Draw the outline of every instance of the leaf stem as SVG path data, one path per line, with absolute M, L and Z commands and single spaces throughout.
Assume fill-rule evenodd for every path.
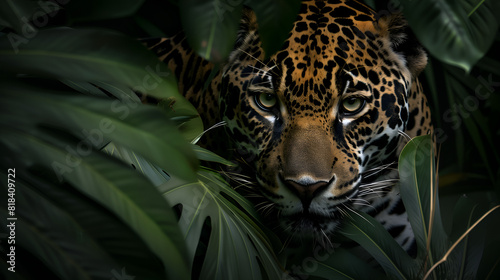
M 485 0 L 481 0 L 472 10 L 473 11 L 469 12 L 468 17 L 469 17 L 473 14 L 474 14 L 477 9 L 485 2 Z
M 459 279 L 464 279 L 463 277 L 465 269 L 466 263 L 468 240 L 469 242 L 468 237 L 465 239 L 464 252 L 462 256 L 460 272 L 458 280 Z M 477 207 L 475 204 L 469 216 L 468 223 L 467 221 L 467 226 L 470 227 L 470 226 L 474 212 Z
M 437 182 L 436 182 L 437 178 L 434 173 L 436 171 L 434 166 L 435 162 L 435 158 L 432 156 L 429 157 L 430 161 L 430 203 L 428 235 L 426 247 L 427 252 L 431 263 L 433 263 L 433 258 L 431 250 L 431 243 L 434 219 L 436 212 Z M 431 155 L 434 155 L 434 146 L 431 146 Z M 435 274 L 433 278 L 437 279 Z
M 422 280 L 426 280 L 434 269 L 440 264 L 446 261 L 449 256 L 451 253 L 460 242 L 468 235 L 471 230 L 475 228 L 478 224 L 496 209 L 500 208 L 500 204 L 491 209 L 486 213 L 469 228 L 448 250 L 444 256 L 430 268 Z

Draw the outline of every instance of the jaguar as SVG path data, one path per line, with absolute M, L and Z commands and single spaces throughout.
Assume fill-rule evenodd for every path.
M 354 0 L 329 0 L 325 1 L 305 0 L 302 4 L 292 29 L 279 52 L 266 55 L 261 43 L 257 18 L 250 8 L 245 8 L 233 50 L 225 63 L 218 68 L 211 62 L 197 55 L 189 45 L 183 33 L 167 38 L 146 40 L 145 44 L 170 68 L 177 78 L 179 90 L 198 110 L 207 128 L 224 121 L 224 129 L 213 129 L 206 134 L 208 148 L 219 151 L 225 156 L 239 161 L 241 167 L 233 172 L 248 176 L 254 186 L 250 188 L 261 196 L 262 202 L 256 206 L 288 236 L 292 239 L 330 240 L 346 215 L 350 215 L 354 209 L 366 212 L 380 221 L 402 247 L 409 251 L 416 245 L 398 189 L 397 159 L 409 138 L 433 132 L 429 107 L 417 77 L 427 64 L 427 56 L 400 13 L 381 17 L 370 8 Z

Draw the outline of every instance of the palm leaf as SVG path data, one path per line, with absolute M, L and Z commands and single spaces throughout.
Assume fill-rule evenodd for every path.
M 175 279 L 185 279 L 189 274 L 187 267 L 187 258 L 184 247 L 175 218 L 167 203 L 160 197 L 156 189 L 150 184 L 148 180 L 131 171 L 130 167 L 98 152 L 91 152 L 72 167 L 71 173 L 63 174 L 63 178 L 81 192 L 90 197 L 111 211 L 136 232 L 148 246 L 162 261 L 165 267 L 167 275 Z M 43 166 L 52 166 L 56 162 L 65 162 L 69 156 L 74 157 L 79 156 L 67 151 L 64 147 L 78 145 L 78 142 L 74 141 L 59 133 L 50 135 L 39 133 L 28 134 L 24 132 L 2 126 L 1 129 L 3 137 L 0 141 L 12 152 L 19 155 L 18 165 L 29 167 L 34 162 Z
M 23 207 L 18 207 L 16 212 L 16 235 L 17 243 L 28 249 L 54 271 L 54 273 L 63 279 L 109 279 L 111 270 L 118 266 L 102 248 L 95 243 L 77 223 L 67 213 L 39 194 L 21 180 L 16 179 L 16 204 Z M 8 219 L 6 207 L 0 212 L 3 220 Z M 7 192 L 7 185 L 2 191 Z M 18 168 L 18 172 L 22 171 Z
M 257 19 L 259 26 L 259 35 L 262 42 L 262 46 L 267 56 L 275 53 L 280 50 L 284 42 L 289 35 L 289 32 L 292 28 L 298 14 L 301 3 L 301 1 L 293 0 L 278 0 L 280 1 L 272 0 L 247 0 L 246 3 L 256 14 Z
M 348 216 L 341 230 L 342 235 L 360 244 L 382 267 L 387 274 L 396 279 L 412 279 L 417 273 L 418 263 L 410 257 L 392 237 L 384 227 L 377 221 L 366 213 L 356 211 L 351 215 Z
M 2 121 L 11 126 L 23 126 L 27 128 L 43 125 L 55 126 L 74 133 L 86 141 L 85 145 L 92 145 L 99 149 L 111 140 L 132 147 L 138 152 L 155 162 L 170 172 L 187 179 L 193 178 L 198 163 L 192 150 L 175 128 L 169 122 L 165 113 L 159 109 L 132 103 L 122 103 L 117 100 L 102 99 L 67 93 L 58 93 L 40 89 L 22 84 L 4 82 L 0 87 L 1 108 L 5 116 Z M 36 108 L 36 110 L 26 110 L 27 107 Z
M 476 275 L 479 266 L 481 262 L 483 253 L 485 240 L 484 232 L 479 232 L 476 230 L 468 235 L 459 246 L 455 249 L 454 254 L 456 254 L 455 259 L 458 267 L 456 279 L 477 279 Z M 474 204 L 471 200 L 464 196 L 462 196 L 455 206 L 453 214 L 453 226 L 451 231 L 450 238 L 455 241 L 467 230 L 478 217 L 477 204 Z
M 442 224 L 437 190 L 434 148 L 431 136 L 427 135 L 414 138 L 406 144 L 400 155 L 399 163 L 400 185 L 400 191 L 417 244 L 418 256 L 424 260 L 428 255 L 431 265 L 437 259 L 443 256 L 449 244 L 447 237 Z
M 136 40 L 126 37 L 115 32 L 107 31 L 61 28 L 40 31 L 25 44 L 20 45 L 18 49 L 13 49 L 12 45 L 6 36 L 0 36 L 0 64 L 9 66 L 0 70 L 9 74 L 26 74 L 50 78 L 70 80 L 77 82 L 105 82 L 128 87 L 125 96 L 116 96 L 120 98 L 137 99 L 134 92 L 139 92 L 160 98 L 176 98 L 178 104 L 185 103 L 186 109 L 191 105 L 178 93 L 175 79 L 161 62 L 150 52 Z M 191 106 L 191 114 L 197 114 L 196 110 Z
M 493 42 L 494 37 L 490 35 L 495 33 L 499 25 L 497 16 L 500 8 L 499 2 L 494 0 L 465 0 L 455 1 L 452 6 L 451 1 L 443 0 L 428 0 L 418 1 L 404 0 L 402 3 L 403 11 L 418 39 L 435 57 L 444 62 L 452 65 L 457 66 L 469 71 L 476 62 L 483 57 Z
M 88 0 L 86 1 L 68 1 L 64 8 L 65 8 L 73 22 L 104 20 L 116 18 L 121 18 L 133 15 L 143 4 L 145 0 Z M 99 6 L 99 10 L 95 8 Z
M 34 15 L 43 16 L 57 11 L 61 8 L 56 3 L 48 1 L 42 1 L 12 0 L 4 0 L 0 2 L 0 26 L 8 27 L 14 29 L 18 34 L 11 33 L 7 35 L 10 41 L 14 43 L 19 42 L 26 42 L 30 38 L 36 34 L 36 30 L 30 22 L 33 19 Z
M 182 205 L 178 223 L 183 234 L 192 266 L 194 261 L 202 234 L 208 234 L 203 231 L 208 218 L 211 226 L 210 238 L 207 245 L 206 253 L 202 267 L 196 269 L 204 279 L 267 279 L 277 279 L 281 277 L 282 269 L 279 265 L 270 241 L 267 236 L 262 230 L 263 226 L 256 220 L 257 216 L 253 205 L 235 191 L 217 174 L 208 170 L 199 170 L 196 182 L 185 181 L 175 177 L 167 178 L 158 167 L 152 165 L 133 152 L 126 149 L 114 147 L 113 154 L 128 163 L 133 164 L 152 181 L 163 194 L 170 204 L 174 206 Z M 225 197 L 231 197 L 231 202 Z
M 190 45 L 201 57 L 216 62 L 223 62 L 229 55 L 233 48 L 237 33 L 243 5 L 243 1 L 201 0 L 185 0 L 179 2 L 179 6 L 184 30 L 186 33 L 186 37 Z
M 67 184 L 61 185 L 52 181 L 48 178 L 42 178 L 51 172 L 43 169 L 37 170 L 32 169 L 18 172 L 19 175 L 30 174 L 22 178 L 49 201 L 66 213 L 76 223 L 83 229 L 84 233 L 94 240 L 106 253 L 110 255 L 119 266 L 113 267 L 113 270 L 120 271 L 124 267 L 128 274 L 142 278 L 153 279 L 165 279 L 164 267 L 162 263 L 139 236 L 125 223 L 120 220 L 116 215 L 89 197 L 82 195 L 78 190 Z M 36 216 L 36 213 L 30 212 L 41 211 L 37 208 L 29 207 L 26 212 L 26 215 Z
M 303 246 L 298 249 L 286 249 L 289 256 L 287 263 L 288 272 L 298 276 L 306 275 L 309 277 L 325 279 L 384 279 L 385 275 L 380 271 L 375 269 L 364 260 L 353 254 L 350 250 L 343 248 L 326 248 L 321 245 L 315 246 Z

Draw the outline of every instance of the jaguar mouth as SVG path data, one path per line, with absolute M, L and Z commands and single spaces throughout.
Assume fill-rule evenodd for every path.
M 351 203 L 351 198 L 355 197 L 358 193 L 358 187 L 352 190 L 339 197 L 327 199 L 330 204 L 329 210 L 324 209 L 320 211 L 311 207 L 303 207 L 301 211 L 293 213 L 282 214 L 281 219 L 281 226 L 287 233 L 293 236 L 303 238 L 314 238 L 321 235 L 328 235 L 333 234 L 337 227 L 345 216 L 341 213 L 347 213 Z
M 318 233 L 327 234 L 332 233 L 340 222 L 340 215 L 338 211 L 334 211 L 328 215 L 306 211 L 302 212 L 282 216 L 282 225 L 286 232 L 294 236 L 302 238 L 311 238 L 318 235 Z

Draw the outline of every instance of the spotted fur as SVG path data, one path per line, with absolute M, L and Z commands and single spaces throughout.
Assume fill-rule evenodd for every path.
M 226 124 L 225 133 L 213 130 L 208 137 L 223 145 L 222 153 L 243 163 L 237 171 L 248 176 L 256 184 L 255 188 L 265 199 L 261 207 L 274 213 L 270 217 L 279 223 L 281 229 L 292 237 L 330 239 L 343 217 L 355 209 L 365 211 L 378 219 L 405 249 L 410 250 L 414 240 L 408 220 L 395 183 L 398 179 L 397 162 L 400 151 L 410 137 L 432 132 L 429 107 L 417 77 L 427 63 L 426 54 L 413 38 L 400 14 L 380 18 L 369 8 L 355 1 L 331 0 L 327 1 L 304 1 L 294 26 L 280 51 L 266 58 L 258 33 L 258 26 L 255 14 L 250 9 L 245 9 L 234 50 L 220 71 L 216 71 L 213 64 L 196 55 L 188 46 L 183 34 L 170 38 L 148 41 L 147 45 L 166 63 L 178 78 L 180 91 L 197 107 L 207 128 L 223 120 Z M 205 85 L 210 76 L 214 77 L 210 84 Z

